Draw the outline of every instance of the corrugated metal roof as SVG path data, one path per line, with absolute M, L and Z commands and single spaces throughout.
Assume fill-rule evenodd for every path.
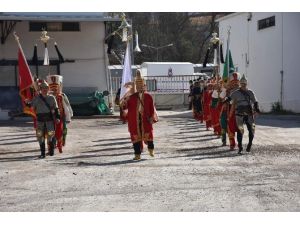
M 15 20 L 36 21 L 120 21 L 120 17 L 111 17 L 105 12 L 0 12 L 0 20 Z

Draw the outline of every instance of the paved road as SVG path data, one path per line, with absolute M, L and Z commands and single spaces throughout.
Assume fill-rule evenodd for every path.
M 126 125 L 121 124 L 116 118 L 75 119 L 70 126 L 67 146 L 62 154 L 57 154 L 44 160 L 38 160 L 39 151 L 32 127 L 32 123 L 18 121 L 0 122 L 0 211 L 160 211 L 300 211 L 300 116 L 261 116 L 258 120 L 255 140 L 252 153 L 240 156 L 229 150 L 228 146 L 222 147 L 219 139 L 212 135 L 212 131 L 206 131 L 203 125 L 193 120 L 190 112 L 180 111 L 160 111 L 160 121 L 155 126 L 155 141 L 156 155 L 154 159 L 143 153 L 141 162 L 132 162 L 133 154 Z

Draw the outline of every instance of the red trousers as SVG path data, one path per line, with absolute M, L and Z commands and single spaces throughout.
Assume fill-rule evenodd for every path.
M 56 145 L 59 150 L 59 152 L 62 152 L 63 140 L 63 131 L 64 127 L 63 126 L 63 122 L 61 118 L 60 122 L 55 124 L 55 133 L 56 141 Z
M 234 112 L 231 117 L 229 115 L 228 121 L 227 130 L 230 143 L 230 147 L 233 148 L 236 146 L 235 139 L 235 132 L 237 132 L 237 128 L 235 114 Z
M 211 107 L 211 120 L 212 126 L 214 130 L 214 133 L 217 135 L 221 135 L 220 117 L 221 107 L 222 107 L 221 103 L 218 103 L 216 107 L 215 108 Z

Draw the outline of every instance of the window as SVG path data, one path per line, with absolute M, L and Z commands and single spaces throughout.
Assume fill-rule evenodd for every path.
M 29 25 L 29 31 L 42 31 L 42 30 L 47 28 L 47 23 L 43 22 L 30 22 Z
M 44 29 L 48 31 L 80 31 L 79 22 L 29 22 L 29 31 L 41 31 Z
M 79 27 L 79 23 L 77 22 L 63 22 L 62 25 L 62 31 L 80 31 Z
M 260 30 L 273 26 L 275 26 L 275 16 L 271 16 L 273 17 L 269 17 L 258 21 L 258 30 Z
M 50 22 L 52 23 L 47 23 L 47 27 L 46 30 L 49 31 L 62 31 L 62 23 L 58 22 Z

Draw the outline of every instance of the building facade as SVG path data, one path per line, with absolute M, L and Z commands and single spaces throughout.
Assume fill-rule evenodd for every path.
M 300 13 L 278 12 L 274 13 L 270 12 L 256 12 L 254 13 L 234 13 L 218 19 L 219 25 L 219 34 L 220 38 L 224 43 L 224 57 L 226 50 L 229 26 L 230 28 L 230 42 L 229 46 L 233 59 L 234 64 L 238 72 L 247 76 L 249 83 L 249 88 L 255 92 L 259 101 L 263 111 L 270 111 L 272 104 L 277 102 L 281 103 L 284 109 L 296 112 L 300 112 L 300 91 L 299 87 L 300 81 L 299 65 L 300 59 L 300 46 L 297 40 L 300 35 Z
M 9 105 L 8 102 L 17 96 L 18 84 L 18 68 L 17 63 L 18 47 L 13 35 L 14 30 L 19 37 L 25 55 L 29 63 L 33 56 L 34 45 L 37 44 L 38 58 L 41 61 L 39 66 L 30 65 L 31 73 L 40 78 L 45 79 L 48 74 L 59 74 L 63 76 L 63 91 L 69 94 L 76 93 L 90 93 L 97 90 L 101 92 L 111 89 L 110 76 L 108 69 L 108 60 L 106 52 L 105 37 L 105 22 L 110 21 L 119 21 L 119 18 L 110 18 L 104 13 L 0 13 L 1 26 L 6 27 L 13 26 L 11 30 L 8 29 L 1 37 L 2 42 L 0 46 L 0 94 L 6 98 L 1 98 L 0 104 L 0 108 L 13 108 L 17 106 Z M 44 58 L 44 47 L 42 43 L 39 39 L 41 35 L 41 26 L 46 27 L 48 34 L 51 38 L 48 44 L 48 48 L 50 61 L 50 66 L 43 66 L 42 62 Z M 65 63 L 59 63 L 57 54 L 53 42 L 57 42 L 60 51 L 65 59 Z

